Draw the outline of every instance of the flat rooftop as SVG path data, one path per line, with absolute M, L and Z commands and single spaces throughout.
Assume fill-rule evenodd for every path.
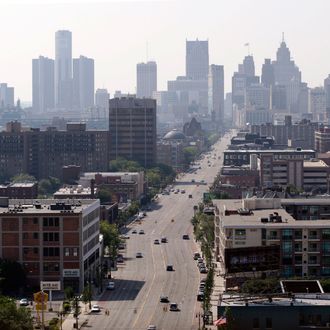
M 267 295 L 246 296 L 237 294 L 232 295 L 224 293 L 218 303 L 218 306 L 226 307 L 227 306 L 235 307 L 236 306 L 245 306 L 248 308 L 253 306 L 258 307 L 265 307 L 284 306 L 292 307 L 291 304 L 292 302 L 294 306 L 330 306 L 330 294 L 296 294 L 294 299 L 284 296 L 279 295 L 278 297 L 274 296 L 270 302 Z M 246 306 L 246 300 L 248 302 L 248 306 Z
M 63 200 L 59 199 L 9 199 L 9 206 L 0 206 L 0 216 L 6 215 L 17 214 L 56 214 L 60 214 L 64 212 L 68 212 L 77 214 L 81 213 L 86 209 L 94 204 L 95 207 L 100 205 L 99 200 L 91 199 L 83 199 L 79 200 L 71 199 L 67 199 Z
M 75 186 L 73 187 L 65 187 L 61 188 L 53 194 L 54 196 L 69 195 L 80 197 L 78 196 L 85 196 L 93 194 L 90 187 L 83 188 L 85 187 L 79 186 Z M 96 193 L 96 189 L 95 187 L 94 193 Z
M 321 160 L 305 160 L 303 164 L 304 167 L 306 168 L 306 167 L 310 168 L 317 167 L 323 167 L 325 168 L 329 166 L 323 161 Z
M 104 176 L 111 176 L 116 177 L 116 176 L 133 175 L 138 175 L 141 173 L 139 172 L 86 172 L 82 174 L 81 177 L 94 177 L 98 174 Z
M 212 200 L 213 204 L 218 208 L 222 225 L 226 228 L 271 228 L 275 229 L 286 228 L 300 228 L 304 227 L 313 228 L 330 228 L 330 220 L 295 220 L 284 208 L 274 208 L 252 209 L 250 214 L 239 213 L 239 210 L 243 209 L 243 200 L 239 199 L 234 199 L 230 200 Z M 267 222 L 265 223 L 260 220 L 263 218 L 268 218 L 270 214 L 274 214 L 277 213 L 281 218 L 283 222 Z M 327 199 L 327 205 L 329 205 L 329 199 Z
M 275 153 L 282 154 L 289 153 L 287 154 L 296 153 L 314 153 L 315 155 L 315 151 L 310 149 L 305 149 L 300 150 L 292 149 L 239 149 L 237 150 L 225 150 L 224 153 Z

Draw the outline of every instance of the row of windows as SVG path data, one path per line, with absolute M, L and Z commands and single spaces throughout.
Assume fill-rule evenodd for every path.
M 46 227 L 59 227 L 59 218 L 57 217 L 46 217 L 48 218 L 43 218 L 43 226 Z
M 74 256 L 72 257 L 77 257 L 79 252 L 79 249 L 76 247 L 72 248 L 66 247 L 64 249 L 63 247 L 64 256 L 67 257 Z M 54 247 L 48 248 L 48 247 L 43 249 L 44 255 L 45 256 L 59 256 L 59 249 L 58 247 L 52 248 Z M 23 250 L 23 254 L 26 255 L 32 253 L 36 255 L 40 254 L 39 253 L 39 248 L 37 247 L 24 247 Z

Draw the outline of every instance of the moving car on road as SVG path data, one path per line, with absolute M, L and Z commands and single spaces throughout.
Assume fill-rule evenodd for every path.
M 137 252 L 136 254 L 136 258 L 143 258 L 143 256 L 141 252 Z
M 137 230 L 134 229 L 132 232 L 132 234 L 137 234 Z
M 139 232 L 139 234 L 145 234 L 144 230 L 142 228 Z
M 109 281 L 111 282 L 108 282 L 106 289 L 109 290 L 114 290 L 115 288 L 115 283 L 113 281 Z
M 184 234 L 182 237 L 183 240 L 189 240 L 189 235 L 188 234 Z
M 148 330 L 157 330 L 157 329 L 155 325 L 149 325 L 147 329 Z
M 29 304 L 29 303 L 28 299 L 24 298 L 22 298 L 19 303 L 21 307 L 22 306 L 28 306 Z
M 179 311 L 178 304 L 176 303 L 170 303 L 170 305 L 169 310 L 172 311 Z
M 167 243 L 167 238 L 166 237 L 162 237 L 161 239 L 161 243 Z
M 174 270 L 173 265 L 169 265 L 171 264 L 167 265 L 166 270 L 169 271 L 173 271 Z
M 159 245 L 160 243 L 158 239 L 155 239 L 154 242 L 155 245 Z
M 169 300 L 168 296 L 162 296 L 164 295 L 160 296 L 160 302 L 163 303 L 168 303 L 169 301 Z

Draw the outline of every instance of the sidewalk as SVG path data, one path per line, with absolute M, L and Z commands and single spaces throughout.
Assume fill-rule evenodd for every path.
M 81 313 L 78 318 L 78 329 L 81 329 L 83 325 L 87 325 L 88 324 L 89 316 L 89 312 L 85 312 L 85 304 L 81 302 L 79 304 L 81 312 Z M 67 315 L 65 319 L 62 324 L 62 329 L 65 330 L 70 330 L 75 329 L 73 325 L 77 322 L 73 315 L 73 314 L 72 310 L 71 313 Z M 103 292 L 99 293 L 98 292 L 98 288 L 94 287 L 93 286 L 92 292 L 93 290 L 93 296 L 94 300 L 92 301 L 91 302 L 91 306 L 92 305 L 96 304 L 99 299 L 104 292 L 105 288 L 105 284 L 103 287 Z M 87 311 L 89 310 L 88 307 L 88 303 L 87 306 Z
M 222 275 L 224 274 L 224 270 L 222 269 L 221 264 L 220 262 L 214 262 L 217 266 L 215 269 L 214 283 L 214 287 L 211 296 L 211 301 L 213 317 L 213 321 L 216 321 L 218 318 L 217 312 L 217 308 L 219 297 L 219 295 L 223 293 L 225 289 L 225 280 L 223 276 Z M 212 325 L 209 325 L 205 328 L 214 330 L 218 328 L 217 327 Z

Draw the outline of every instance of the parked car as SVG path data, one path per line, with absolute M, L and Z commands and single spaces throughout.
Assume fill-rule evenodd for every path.
M 91 311 L 93 313 L 95 313 L 100 312 L 100 308 L 99 305 L 93 305 Z
M 204 299 L 204 292 L 200 291 L 199 291 L 197 295 L 197 301 L 203 301 Z
M 154 242 L 154 244 L 159 245 L 160 243 L 158 239 L 155 239 Z
M 189 240 L 189 235 L 188 234 L 184 234 L 182 237 L 183 240 Z
M 136 258 L 143 258 L 143 256 L 141 252 L 137 252 L 136 254 Z
M 155 325 L 149 325 L 147 329 L 148 330 L 157 330 L 157 329 Z
M 137 234 L 137 230 L 134 229 L 132 232 L 132 234 Z
M 139 234 L 145 234 L 144 230 L 142 228 L 139 232 Z
M 19 303 L 21 307 L 22 306 L 28 306 L 29 304 L 29 303 L 28 299 L 24 298 L 22 298 Z
M 162 237 L 161 239 L 161 243 L 167 243 L 167 238 L 166 237 Z
M 173 271 L 174 270 L 173 265 L 167 265 L 166 270 L 169 271 Z
M 160 302 L 163 303 L 168 303 L 169 301 L 169 300 L 168 296 L 166 296 L 162 295 L 161 297 L 160 295 Z
M 200 257 L 200 253 L 199 252 L 195 252 L 194 255 L 194 260 L 198 260 Z

